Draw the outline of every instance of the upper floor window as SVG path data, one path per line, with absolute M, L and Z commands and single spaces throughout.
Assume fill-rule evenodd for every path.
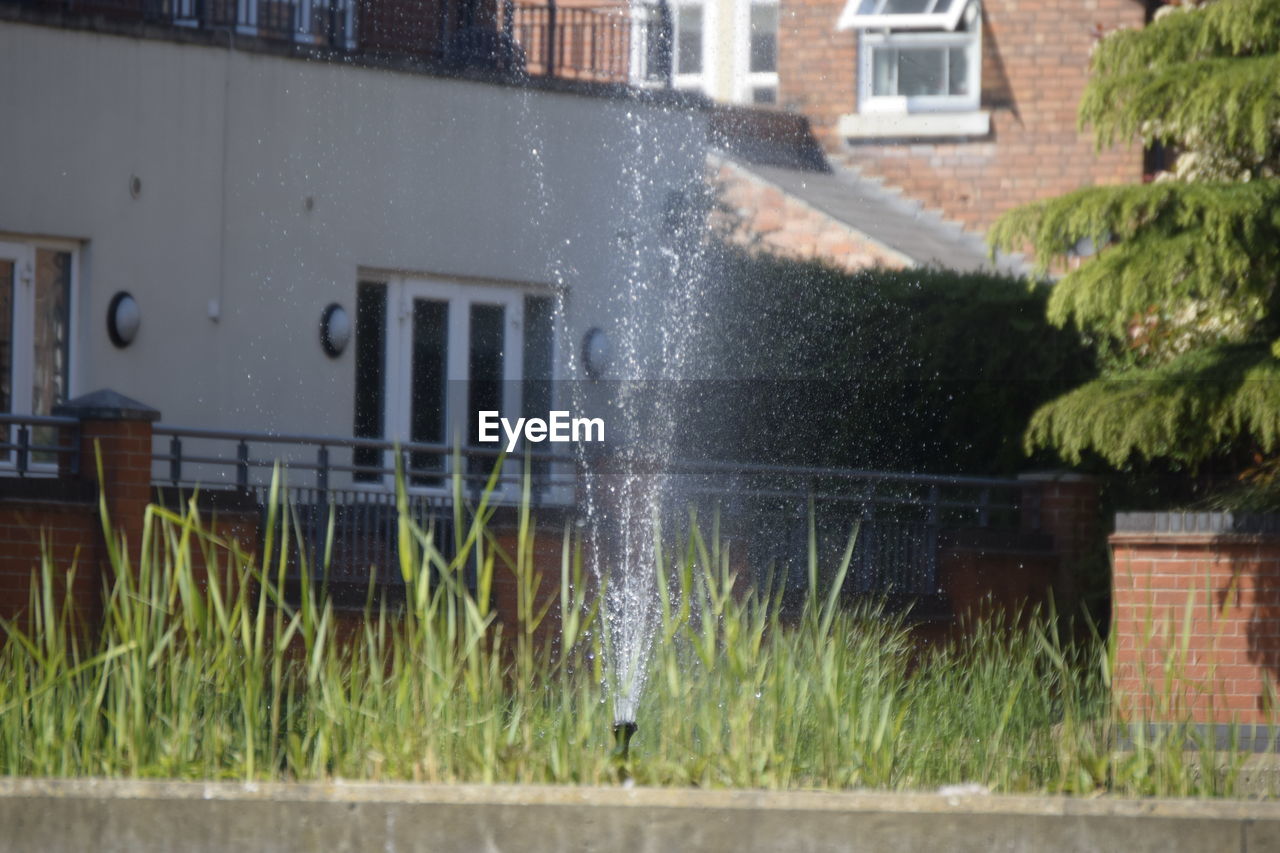
M 749 21 L 747 75 L 747 97 L 743 100 L 758 104 L 776 104 L 778 83 L 777 50 L 779 22 L 779 6 L 777 0 L 752 0 L 749 9 Z
M 860 30 L 858 82 L 859 112 L 868 113 L 954 112 L 978 110 L 979 104 L 981 63 L 981 26 L 978 0 L 849 0 L 839 21 L 838 28 Z
M 699 2 L 676 3 L 672 6 L 674 37 L 673 53 L 674 63 L 673 70 L 677 86 L 685 87 L 701 87 L 705 64 L 704 35 L 705 13 L 704 6 Z

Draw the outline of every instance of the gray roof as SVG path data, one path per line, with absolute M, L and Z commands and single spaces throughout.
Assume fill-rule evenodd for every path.
M 965 230 L 957 223 L 946 220 L 936 211 L 926 210 L 922 204 L 848 168 L 832 164 L 825 170 L 747 161 L 742 157 L 721 155 L 749 173 L 907 258 L 919 266 L 937 266 L 963 271 L 985 270 L 1027 276 L 1033 271 L 1021 255 L 998 254 L 993 262 L 982 236 Z

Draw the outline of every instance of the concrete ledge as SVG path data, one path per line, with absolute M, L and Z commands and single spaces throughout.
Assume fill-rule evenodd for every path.
M 0 781 L 0 825 L 5 826 L 5 849 L 17 851 L 242 851 L 523 851 L 885 851 L 1144 851 L 1252 851 L 1280 849 L 1280 802 L 1085 799 L 932 794 L 824 793 L 510 786 L 375 784 L 269 784 L 9 779 Z

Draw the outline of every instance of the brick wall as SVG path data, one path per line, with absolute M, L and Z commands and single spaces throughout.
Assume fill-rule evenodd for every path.
M 1144 24 L 1144 4 L 1129 0 L 983 0 L 982 109 L 990 111 L 991 133 L 982 139 L 844 140 L 837 137 L 836 124 L 840 116 L 856 112 L 856 32 L 835 33 L 835 22 L 845 0 L 782 0 L 782 23 L 779 36 L 780 100 L 783 106 L 805 113 L 827 149 L 868 175 L 880 178 L 965 226 L 984 230 L 1004 210 L 1037 199 L 1055 196 L 1083 186 L 1142 180 L 1142 151 L 1130 145 L 1096 153 L 1090 131 L 1077 131 L 1077 107 L 1088 76 L 1088 62 L 1098 24 L 1107 30 Z
M 12 492 L 0 500 L 0 618 L 17 621 L 20 628 L 30 631 L 32 627 L 30 607 L 33 575 L 38 574 L 43 555 L 47 555 L 55 569 L 55 576 L 59 581 L 54 591 L 55 606 L 61 605 L 72 565 L 76 567 L 71 594 L 72 606 L 90 621 L 97 620 L 101 607 L 98 568 L 101 532 L 95 502 L 77 499 L 55 501 L 30 498 Z
M 1113 626 L 1118 650 L 1113 687 L 1122 716 L 1137 721 L 1257 724 L 1275 722 L 1270 700 L 1280 673 L 1280 535 L 1118 532 L 1110 538 L 1114 556 Z

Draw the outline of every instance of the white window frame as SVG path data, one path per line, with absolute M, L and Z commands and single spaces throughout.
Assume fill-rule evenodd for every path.
M 712 93 L 711 83 L 715 78 L 718 61 L 718 48 L 716 34 L 718 27 L 718 4 L 712 0 L 674 0 L 669 4 L 672 17 L 672 82 L 674 87 L 680 89 L 694 89 L 708 95 Z M 696 73 L 679 73 L 679 16 L 682 9 L 700 7 L 702 16 L 701 70 Z
M 862 32 L 859 45 L 858 94 L 859 113 L 969 112 L 979 110 L 981 87 L 981 38 L 980 27 L 973 32 L 959 33 L 915 32 L 905 33 Z M 894 95 L 886 96 L 874 94 L 874 69 L 873 52 L 877 49 L 890 48 L 950 48 L 958 46 L 966 48 L 970 91 L 963 95 L 922 95 L 912 96 Z
M 735 30 L 739 34 L 736 47 L 736 60 L 739 71 L 735 75 L 735 79 L 740 81 L 736 95 L 736 101 L 747 104 L 754 104 L 754 91 L 759 88 L 773 88 L 775 92 L 775 101 L 773 105 L 777 104 L 776 94 L 779 86 L 779 76 L 776 68 L 777 50 L 775 41 L 775 70 L 770 72 L 753 72 L 750 67 L 750 55 L 752 31 L 751 18 L 751 10 L 753 5 L 770 5 L 778 7 L 779 21 L 779 33 L 775 33 L 776 40 L 781 30 L 781 9 L 779 0 L 739 0 L 735 8 L 736 22 Z
M 853 29 L 920 30 L 936 29 L 954 31 L 957 27 L 970 0 L 952 0 L 944 12 L 934 11 L 943 0 L 928 0 L 928 5 L 923 11 L 915 13 L 887 13 L 883 11 L 890 0 L 848 0 L 837 23 L 837 30 Z M 872 9 L 864 14 L 860 9 L 869 3 L 874 3 Z
M 857 101 L 859 113 L 865 115 L 928 113 L 975 113 L 981 108 L 982 30 L 980 0 L 952 0 L 944 12 L 935 12 L 941 0 L 930 0 L 924 11 L 910 14 L 884 14 L 887 0 L 848 0 L 837 23 L 837 30 L 859 29 Z M 967 52 L 970 91 L 966 95 L 887 96 L 874 94 L 874 50 L 889 48 L 948 48 L 962 46 Z M 869 4 L 873 4 L 867 12 L 859 11 Z M 960 29 L 962 23 L 967 23 L 967 29 Z
M 38 249 L 69 253 L 70 258 L 70 282 L 67 309 L 67 386 L 64 393 L 67 400 L 74 398 L 78 392 L 77 360 L 78 316 L 80 293 L 80 244 L 76 241 L 26 238 L 0 234 L 0 257 L 15 262 L 15 277 L 12 308 L 11 353 L 11 388 L 10 411 L 3 414 L 18 415 L 32 415 L 34 358 L 35 260 Z M 42 463 L 28 459 L 29 473 L 55 473 L 57 463 Z M 0 455 L 0 471 L 10 471 L 16 468 L 16 459 L 12 453 Z M 9 442 L 17 437 L 10 434 Z

